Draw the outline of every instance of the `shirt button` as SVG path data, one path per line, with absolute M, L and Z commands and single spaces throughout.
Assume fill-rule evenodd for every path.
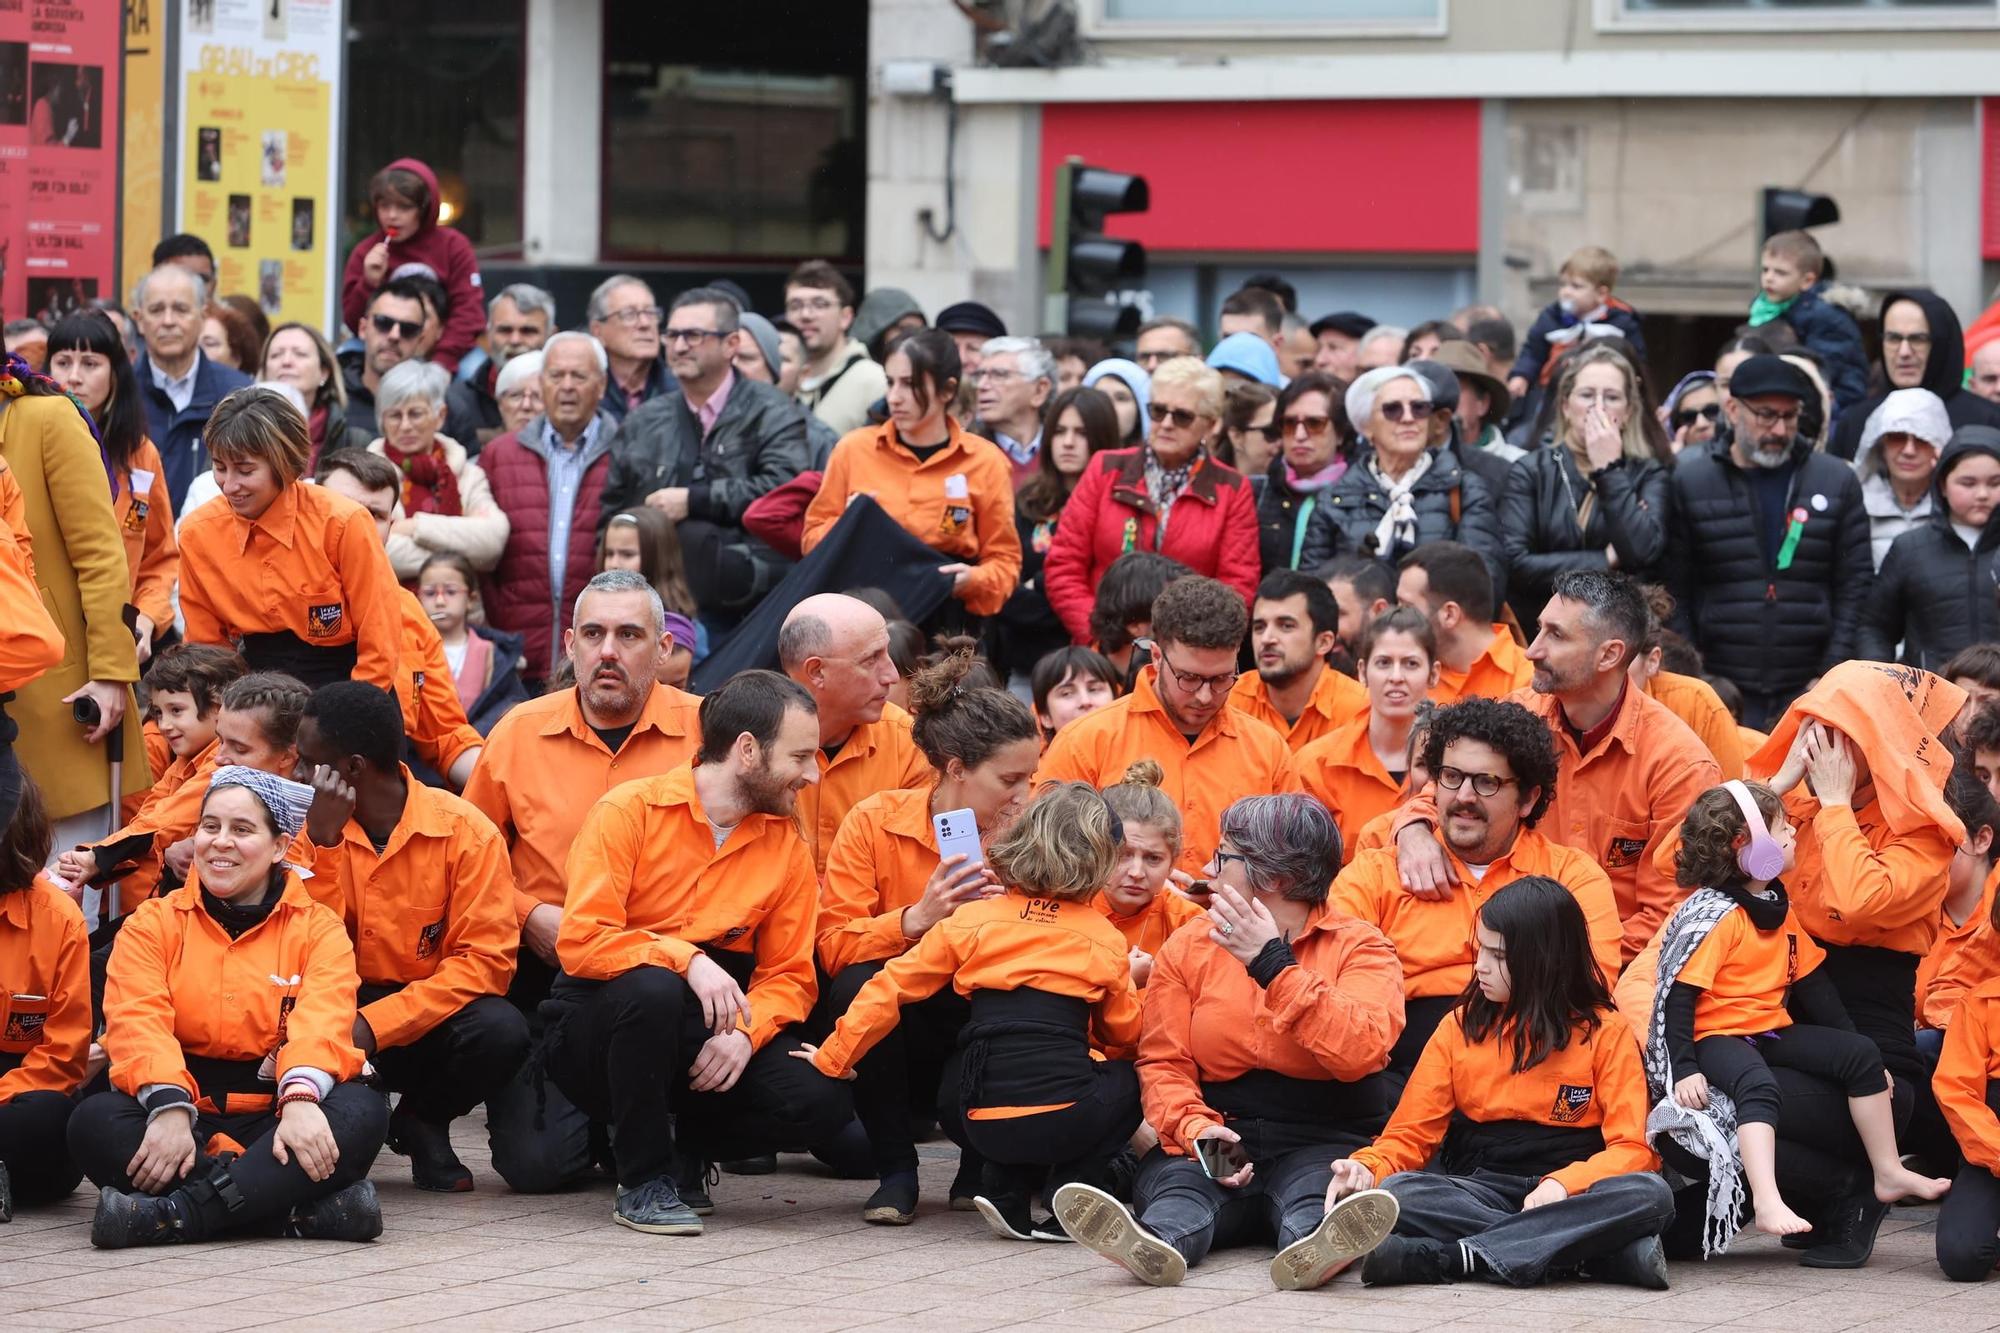
M 371 938 L 375 937 L 376 933 L 372 928 L 363 930 L 364 937 Z

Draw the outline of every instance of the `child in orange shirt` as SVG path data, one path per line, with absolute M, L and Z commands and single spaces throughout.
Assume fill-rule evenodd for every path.
M 1965 1157 L 1936 1225 L 1936 1257 L 1941 1268 L 1953 1281 L 1982 1282 L 2000 1259 L 2000 977 L 1991 977 L 1966 992 L 1950 1025 L 1933 1084 L 1937 1100 Z
M 1105 800 L 1121 822 L 1123 835 L 1113 873 L 1096 902 L 1098 909 L 1117 927 L 1130 947 L 1129 960 L 1134 985 L 1142 990 L 1151 974 L 1153 958 L 1168 937 L 1188 921 L 1204 915 L 1204 906 L 1181 892 L 1181 885 L 1192 885 L 1192 878 L 1172 868 L 1181 851 L 1182 825 L 1179 811 L 1160 787 L 1164 772 L 1156 762 L 1146 759 L 1130 766 L 1123 780 L 1101 790 Z
M 1796 837 L 1778 796 L 1769 786 L 1732 780 L 1697 797 L 1682 826 L 1676 869 L 1678 883 L 1695 891 L 1663 928 L 1656 1000 L 1646 1060 L 1655 1089 L 1672 1093 L 1662 1106 L 1679 1108 L 1681 1124 L 1667 1131 L 1695 1152 L 1693 1113 L 1705 1112 L 1726 1139 L 1733 1132 L 1760 1232 L 1784 1236 L 1811 1231 L 1811 1224 L 1785 1204 L 1775 1180 L 1776 1130 L 1781 1098 L 1769 1066 L 1778 1064 L 1818 1075 L 1846 1087 L 1851 1114 L 1869 1159 L 1877 1198 L 1887 1204 L 1909 1195 L 1933 1200 L 1949 1190 L 1949 1181 L 1918 1176 L 1899 1162 L 1887 1070 L 1873 1042 L 1857 1033 L 1822 963 L 1826 955 L 1793 916 L 1780 876 L 1793 868 Z M 1725 1247 L 1742 1187 L 1735 1182 L 1736 1163 L 1710 1159 L 1710 1170 L 1725 1177 L 1710 1193 L 1710 1242 Z

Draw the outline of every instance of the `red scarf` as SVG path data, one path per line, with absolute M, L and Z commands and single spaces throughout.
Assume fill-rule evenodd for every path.
M 443 446 L 435 441 L 427 452 L 404 456 L 385 444 L 385 453 L 398 464 L 404 478 L 402 501 L 405 514 L 434 513 L 446 516 L 461 516 L 462 506 L 456 478 L 448 463 Z

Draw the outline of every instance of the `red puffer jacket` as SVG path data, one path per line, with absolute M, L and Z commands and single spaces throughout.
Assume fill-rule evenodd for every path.
M 1089 620 L 1098 582 L 1109 565 L 1123 553 L 1140 549 L 1179 560 L 1197 574 L 1215 578 L 1235 588 L 1248 605 L 1254 597 L 1261 570 L 1258 523 L 1251 485 L 1238 472 L 1208 457 L 1196 467 L 1187 490 L 1173 503 L 1163 539 L 1156 516 L 1149 511 L 1140 449 L 1106 450 L 1093 458 L 1064 507 L 1043 567 L 1043 583 L 1049 602 L 1077 644 L 1091 643 Z
M 600 418 L 597 439 L 587 448 L 583 477 L 572 508 L 562 589 L 551 586 L 550 541 L 551 505 L 544 417 L 536 416 L 520 432 L 500 435 L 481 451 L 479 465 L 485 471 L 496 503 L 509 516 L 509 537 L 497 567 L 482 579 L 482 599 L 488 624 L 522 637 L 526 664 L 523 677 L 538 684 L 551 673 L 563 630 L 569 626 L 575 600 L 594 573 L 601 493 L 610 469 L 611 446 L 616 427 L 608 418 Z

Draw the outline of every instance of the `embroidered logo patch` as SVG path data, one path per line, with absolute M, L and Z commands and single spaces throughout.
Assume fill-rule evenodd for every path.
M 729 929 L 716 941 L 721 944 L 728 944 L 733 943 L 749 933 L 749 926 L 737 926 Z
M 1628 866 L 1636 864 L 1646 845 L 1643 839 L 1613 838 L 1606 853 L 1605 864 L 1607 868 Z
M 1550 1114 L 1551 1120 L 1556 1123 L 1573 1123 L 1579 1120 L 1590 1104 L 1593 1096 L 1593 1089 L 1588 1086 L 1561 1084 L 1558 1089 Z
M 337 603 L 317 605 L 308 607 L 308 636 L 312 638 L 327 638 L 339 634 L 342 625 L 343 615 L 343 604 Z
M 9 1013 L 5 1032 L 5 1041 L 12 1043 L 39 1042 L 43 1033 L 46 1014 L 38 1011 L 32 1012 Z
M 420 932 L 415 955 L 419 959 L 428 958 L 438 951 L 447 920 L 441 916 L 437 921 L 423 927 Z

